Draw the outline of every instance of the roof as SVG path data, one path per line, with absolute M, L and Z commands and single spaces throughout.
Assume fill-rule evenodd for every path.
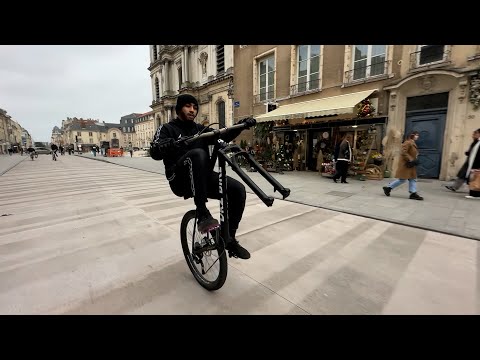
M 353 113 L 357 104 L 378 90 L 376 89 L 342 95 L 285 105 L 283 105 L 272 111 L 255 117 L 258 123 L 259 122 L 303 118 Z
M 122 127 L 122 125 L 117 123 L 104 123 L 105 125 L 108 129 L 112 128 L 116 128 L 121 129 Z
M 71 131 L 80 131 L 105 132 L 109 129 L 107 127 L 102 125 L 96 124 L 86 124 L 82 127 L 80 123 L 73 123 L 67 128 Z

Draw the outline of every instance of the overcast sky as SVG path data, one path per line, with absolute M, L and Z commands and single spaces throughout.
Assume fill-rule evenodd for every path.
M 10 46 L 0 45 L 0 107 L 7 111 L 9 115 L 28 131 L 35 141 L 50 141 L 52 128 L 56 125 L 60 127 L 62 119 L 69 117 L 95 118 L 101 121 L 119 123 L 120 117 L 134 112 L 141 113 L 149 111 L 152 99 L 150 78 L 148 69 L 149 63 L 149 45 L 102 46 L 98 45 L 80 46 L 67 45 L 53 46 Z

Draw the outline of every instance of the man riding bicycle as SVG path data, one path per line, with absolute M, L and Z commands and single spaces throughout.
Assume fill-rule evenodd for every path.
M 36 154 L 36 152 L 35 148 L 34 148 L 30 146 L 30 147 L 27 148 L 26 151 L 29 155 L 33 153 L 34 154 Z
M 163 125 L 158 128 L 151 145 L 151 157 L 155 160 L 164 160 L 166 176 L 173 194 L 186 198 L 193 197 L 195 202 L 198 222 L 196 227 L 200 233 L 206 233 L 219 226 L 219 221 L 213 218 L 206 206 L 207 198 L 220 199 L 218 186 L 219 182 L 219 173 L 213 170 L 209 155 L 209 145 L 213 145 L 215 141 L 213 137 L 208 140 L 199 140 L 187 145 L 177 145 L 176 141 L 182 137 L 195 135 L 201 131 L 206 132 L 213 130 L 193 121 L 198 113 L 199 104 L 196 98 L 188 94 L 183 94 L 178 96 L 175 110 L 178 117 Z M 245 208 L 246 194 L 244 185 L 227 175 L 227 195 L 230 206 L 228 207 L 230 239 L 225 239 L 226 247 L 230 254 L 238 258 L 245 259 L 250 258 L 250 253 L 237 242 L 235 236 Z M 240 134 L 243 128 L 220 136 L 223 141 L 230 142 Z M 238 122 L 248 124 L 244 129 L 254 126 L 256 122 L 254 118 L 246 118 Z
M 52 157 L 54 160 L 57 155 L 58 146 L 55 144 L 51 144 L 52 156 Z

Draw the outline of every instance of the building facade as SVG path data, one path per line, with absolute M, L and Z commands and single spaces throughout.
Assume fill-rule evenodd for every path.
M 17 152 L 20 150 L 20 147 L 26 147 L 30 146 L 33 142 L 31 136 L 27 130 L 25 129 L 18 123 L 8 114 L 6 110 L 0 108 L 0 154 L 7 154 L 10 148 Z
M 141 114 L 137 113 L 131 113 L 133 114 L 126 115 L 121 117 L 120 122 L 121 127 L 123 134 L 123 142 L 128 148 L 132 147 L 136 143 L 135 120 Z
M 64 145 L 64 141 L 62 131 L 59 127 L 55 126 L 54 127 L 52 130 L 51 140 L 50 142 L 57 145 L 58 146 L 62 146 Z
M 175 109 L 176 99 L 179 94 L 190 93 L 199 100 L 199 111 L 196 121 L 205 124 L 219 123 L 221 127 L 232 125 L 233 117 L 233 68 L 234 62 L 232 45 L 150 45 L 150 57 L 151 63 L 149 68 L 151 79 L 152 99 L 153 99 L 151 107 L 154 114 L 154 129 L 176 117 Z
M 281 45 L 235 45 L 234 50 L 235 74 L 235 121 L 246 116 L 255 116 L 259 124 L 270 122 L 274 140 L 295 152 L 299 170 L 318 170 L 316 156 L 331 157 L 335 143 L 347 132 L 355 134 L 354 147 L 360 157 L 367 148 L 374 152 L 384 152 L 388 168 L 395 168 L 399 157 L 399 145 L 409 131 L 420 130 L 421 177 L 445 179 L 454 177 L 464 160 L 463 153 L 471 141 L 471 130 L 480 127 L 478 115 L 468 97 L 480 99 L 480 95 L 468 95 L 474 88 L 478 92 L 478 72 L 480 68 L 479 45 Z M 254 145 L 257 138 L 253 133 L 244 132 L 240 138 Z
M 135 126 L 136 140 L 134 144 L 135 147 L 141 148 L 145 147 L 149 147 L 154 135 L 156 130 L 154 122 L 155 112 L 151 111 L 140 115 L 134 120 Z

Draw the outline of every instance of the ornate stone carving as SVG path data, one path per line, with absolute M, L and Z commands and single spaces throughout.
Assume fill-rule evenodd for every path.
M 459 102 L 461 102 L 462 103 L 466 96 L 466 88 L 468 84 L 466 80 L 464 80 L 459 82 L 459 97 L 458 95 Z
M 209 102 L 209 96 L 205 94 L 203 96 L 202 94 L 199 98 L 199 100 L 200 104 L 204 104 Z
M 476 76 L 472 76 L 470 80 L 470 89 L 469 100 L 473 105 L 474 110 L 478 109 L 480 105 L 480 76 L 478 73 Z
M 397 94 L 395 93 L 391 93 L 390 98 L 390 110 L 393 111 L 395 110 L 396 104 Z
M 229 99 L 233 99 L 234 95 L 234 84 L 233 79 L 234 78 L 230 79 L 228 87 L 227 94 Z
M 201 64 L 202 70 L 202 74 L 204 77 L 207 73 L 207 63 L 208 55 L 206 52 L 202 52 L 199 57 L 199 61 Z
M 425 92 L 429 92 L 432 91 L 432 90 L 435 85 L 436 81 L 433 76 L 429 75 L 428 75 L 421 77 L 418 79 L 418 83 L 419 87 L 423 89 Z

